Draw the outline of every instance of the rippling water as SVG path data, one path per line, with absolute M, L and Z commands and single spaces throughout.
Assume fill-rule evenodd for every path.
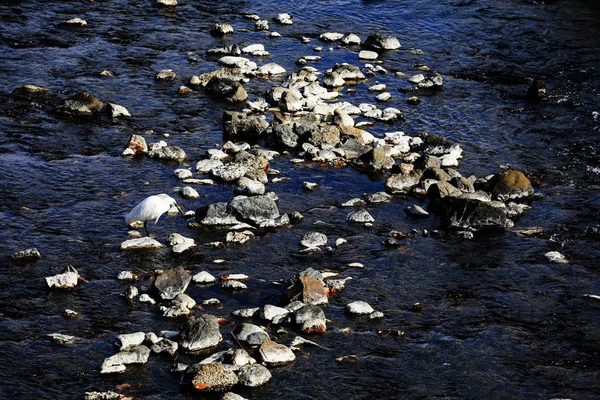
M 190 286 L 188 293 L 198 301 L 217 296 L 224 306 L 211 312 L 222 317 L 236 309 L 274 303 L 284 289 L 269 282 L 287 279 L 308 266 L 337 271 L 353 278 L 324 311 L 330 320 L 327 333 L 313 339 L 325 348 L 306 348 L 292 366 L 273 369 L 273 382 L 262 388 L 238 392 L 252 399 L 376 398 L 455 399 L 590 399 L 599 397 L 600 302 L 582 295 L 599 294 L 600 164 L 598 153 L 599 70 L 600 10 L 592 1 L 432 1 L 196 2 L 182 0 L 174 11 L 154 7 L 150 1 L 0 1 L 0 222 L 2 226 L 0 283 L 0 397 L 8 399 L 82 398 L 84 391 L 122 389 L 125 394 L 144 399 L 190 399 L 200 397 L 179 388 L 179 377 L 169 372 L 171 360 L 154 356 L 145 366 L 129 366 L 123 375 L 100 376 L 101 361 L 114 353 L 113 340 L 120 333 L 178 329 L 180 322 L 163 319 L 155 306 L 126 302 L 120 295 L 128 285 L 115 279 L 121 270 L 151 271 L 180 265 L 194 272 L 206 269 L 214 274 L 237 272 L 250 274 L 249 291 L 227 295 L 217 287 Z M 190 76 L 216 69 L 216 59 L 204 54 L 208 48 L 231 43 L 263 43 L 272 54 L 268 59 L 294 71 L 296 58 L 312 53 L 319 34 L 326 31 L 355 32 L 364 39 L 371 32 L 396 34 L 404 48 L 381 57 L 390 73 L 372 78 L 391 87 L 393 106 L 404 110 L 407 122 L 373 127 L 374 135 L 401 129 L 411 136 L 426 130 L 458 141 L 467 153 L 459 171 L 484 177 L 507 163 L 531 176 L 543 197 L 516 224 L 543 227 L 543 235 L 525 238 L 508 233 L 467 241 L 448 235 L 408 240 L 401 249 L 389 249 L 380 244 L 390 230 L 437 229 L 438 219 L 411 220 L 401 211 L 415 199 L 396 198 L 389 204 L 368 207 L 377 224 L 370 229 L 345 223 L 346 210 L 329 206 L 383 189 L 383 180 L 350 170 L 291 164 L 285 155 L 271 164 L 292 180 L 268 185 L 279 195 L 281 212 L 300 210 L 307 216 L 300 224 L 252 240 L 250 245 L 201 250 L 191 257 L 175 257 L 165 252 L 122 253 L 118 247 L 127 237 L 122 215 L 146 195 L 175 191 L 180 184 L 171 172 L 181 166 L 193 166 L 206 150 L 221 142 L 221 115 L 226 106 L 198 92 L 178 97 L 177 90 Z M 126 121 L 72 122 L 53 115 L 52 104 L 82 90 L 127 107 L 134 117 Z M 151 143 L 169 134 L 168 143 L 184 147 L 189 160 L 182 164 L 120 157 L 124 145 L 132 133 L 144 134 Z M 393 72 L 413 74 L 422 63 L 445 75 L 445 90 L 414 107 L 406 106 L 407 95 L 395 90 L 404 83 Z M 345 237 L 350 244 L 332 253 L 297 257 L 300 235 L 314 229 L 315 222 L 330 238 Z M 293 14 L 293 26 L 270 25 L 284 37 L 269 40 L 264 32 L 255 32 L 241 12 L 254 12 L 268 19 L 284 11 Z M 88 282 L 68 291 L 46 291 L 44 277 L 60 272 L 71 263 Z M 163 218 L 153 231 L 161 241 L 170 232 L 179 232 L 202 243 L 214 240 L 213 232 L 189 230 L 181 219 Z M 314 65 L 322 71 L 341 61 L 359 65 L 356 48 L 344 49 L 326 43 L 322 61 Z M 344 316 L 344 306 L 352 300 L 366 300 L 386 316 L 376 322 Z M 230 187 L 200 187 L 201 199 L 179 201 L 187 210 L 232 197 Z M 29 83 L 50 88 L 50 99 L 36 103 L 18 101 L 9 95 L 16 87 Z M 553 104 L 535 105 L 524 102 L 524 93 L 533 78 L 545 79 Z M 43 259 L 30 265 L 12 263 L 9 256 L 28 247 L 38 247 Z M 221 40 L 208 34 L 213 22 L 231 22 L 237 33 Z M 56 331 L 82 338 L 74 345 L 55 345 L 45 335 Z M 344 99 L 355 104 L 374 101 L 365 84 L 354 94 L 344 92 Z M 160 84 L 152 79 L 160 69 L 172 69 L 179 75 L 174 83 Z M 547 263 L 543 253 L 558 249 L 572 261 L 566 265 Z M 89 22 L 86 29 L 64 29 L 60 23 L 77 16 Z M 273 83 L 254 79 L 246 87 L 253 98 Z M 318 192 L 306 194 L 299 186 L 304 179 L 322 184 Z M 65 307 L 79 311 L 81 317 L 68 321 L 61 316 Z M 379 329 L 405 331 L 405 337 L 377 334 Z M 275 334 L 285 344 L 297 334 L 291 327 L 288 334 Z M 365 263 L 366 269 L 345 269 L 348 262 Z M 353 362 L 336 363 L 336 357 L 357 355 Z M 227 346 L 232 346 L 228 325 L 222 327 Z M 230 260 L 226 266 L 211 263 L 217 257 Z M 114 71 L 115 78 L 100 77 L 101 70 Z M 302 35 L 314 39 L 310 45 L 301 44 Z M 136 286 L 147 289 L 151 282 L 143 279 Z M 180 362 L 195 362 L 193 357 L 180 355 Z M 416 302 L 423 304 L 422 311 L 411 311 Z M 188 53 L 194 53 L 199 61 L 190 63 Z

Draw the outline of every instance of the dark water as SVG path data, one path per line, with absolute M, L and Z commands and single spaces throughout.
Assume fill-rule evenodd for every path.
M 600 125 L 592 112 L 599 111 L 600 9 L 593 1 L 319 1 L 312 2 L 182 1 L 175 11 L 155 7 L 148 1 L 0 1 L 0 226 L 0 399 L 75 399 L 92 390 L 118 390 L 139 399 L 183 399 L 202 398 L 179 388 L 179 376 L 170 373 L 171 359 L 153 356 L 145 366 L 129 366 L 123 375 L 99 375 L 101 361 L 114 353 L 113 338 L 122 333 L 178 329 L 180 322 L 162 318 L 157 307 L 124 300 L 120 295 L 128 285 L 115 279 L 121 270 L 147 271 L 182 266 L 194 273 L 205 269 L 216 275 L 233 272 L 250 274 L 249 290 L 236 295 L 222 292 L 218 287 L 189 286 L 188 293 L 198 301 L 217 296 L 224 306 L 207 312 L 226 317 L 235 309 L 274 303 L 284 289 L 270 282 L 287 279 L 308 266 L 337 271 L 353 278 L 325 310 L 330 321 L 327 334 L 312 339 L 326 348 L 305 348 L 293 365 L 273 370 L 273 381 L 265 387 L 237 392 L 251 399 L 368 399 L 372 398 L 449 399 L 591 399 L 600 397 L 600 302 L 582 295 L 600 293 L 600 162 L 597 139 Z M 271 164 L 292 180 L 268 185 L 279 195 L 281 212 L 301 210 L 307 218 L 293 227 L 251 240 L 250 245 L 202 250 L 190 257 L 174 257 L 167 252 L 120 253 L 118 245 L 128 237 L 122 215 L 146 195 L 176 191 L 180 184 L 171 171 L 195 164 L 207 149 L 221 142 L 221 112 L 227 107 L 199 92 L 180 97 L 176 91 L 192 75 L 216 69 L 216 60 L 204 54 L 208 48 L 230 43 L 264 43 L 273 60 L 292 72 L 296 58 L 312 53 L 319 33 L 327 31 L 355 32 L 364 39 L 371 32 L 393 33 L 399 37 L 404 49 L 383 55 L 383 66 L 391 72 L 371 79 L 388 85 L 394 98 L 390 105 L 404 110 L 406 122 L 373 127 L 373 134 L 401 130 L 412 136 L 422 131 L 440 134 L 460 143 L 466 154 L 459 170 L 464 174 L 488 175 L 507 163 L 529 174 L 545 197 L 518 221 L 516 226 L 541 226 L 545 232 L 533 238 L 508 233 L 466 241 L 449 235 L 407 240 L 399 250 L 380 245 L 390 230 L 437 229 L 438 219 L 411 220 L 401 211 L 416 200 L 399 198 L 388 204 L 368 207 L 376 222 L 372 229 L 345 223 L 346 210 L 329 206 L 383 189 L 383 181 L 352 170 L 290 164 L 286 155 Z M 52 104 L 84 89 L 102 100 L 124 105 L 135 117 L 126 121 L 71 122 L 52 114 Z M 131 133 L 144 134 L 149 142 L 164 139 L 185 149 L 189 159 L 182 164 L 120 157 L 121 151 Z M 396 91 L 404 82 L 392 72 L 414 73 L 422 63 L 443 74 L 446 88 L 417 107 L 406 106 L 407 95 Z M 299 236 L 313 229 L 348 240 L 349 244 L 331 253 L 297 257 Z M 180 232 L 202 243 L 224 238 L 224 233 L 190 230 L 180 218 L 163 218 L 153 231 L 161 242 L 170 232 Z M 284 37 L 269 40 L 264 32 L 255 32 L 241 12 L 254 12 L 269 19 L 282 11 L 294 14 L 294 26 L 270 25 Z M 71 263 L 87 281 L 71 291 L 47 291 L 43 278 L 59 272 Z M 200 187 L 200 200 L 179 200 L 187 210 L 232 197 L 229 186 Z M 386 315 L 378 322 L 344 316 L 345 304 L 363 299 Z M 50 88 L 51 97 L 37 103 L 19 101 L 8 95 L 17 87 L 29 83 Z M 334 45 L 315 66 L 322 71 L 341 61 L 358 64 L 357 48 L 341 49 Z M 533 78 L 544 78 L 552 98 L 551 104 L 527 104 L 522 97 Z M 28 265 L 11 263 L 10 255 L 28 247 L 38 247 L 43 259 Z M 237 33 L 223 40 L 209 36 L 209 28 L 217 21 L 232 23 Z M 365 84 L 342 98 L 355 104 L 374 101 Z M 44 336 L 54 331 L 82 338 L 73 345 L 57 345 Z M 160 69 L 173 69 L 178 76 L 174 83 L 160 84 L 152 79 Z M 566 265 L 548 263 L 543 254 L 556 249 L 572 261 Z M 245 87 L 253 98 L 273 83 L 254 79 Z M 89 22 L 86 29 L 65 29 L 59 24 L 76 16 Z M 299 186 L 305 179 L 322 184 L 317 192 L 305 194 Z M 286 345 L 297 333 L 291 326 L 286 334 L 271 333 Z M 69 321 L 61 316 L 65 307 L 78 311 L 81 317 Z M 376 333 L 386 329 L 405 331 L 404 338 Z M 358 355 L 356 362 L 336 363 L 336 357 Z M 363 262 L 365 269 L 345 269 L 349 262 Z M 234 345 L 224 325 L 225 348 Z M 114 79 L 98 75 L 104 69 L 115 72 Z M 143 279 L 135 284 L 142 290 L 152 282 Z M 302 35 L 315 39 L 310 45 L 301 44 Z M 230 262 L 220 266 L 211 261 L 220 257 Z M 421 312 L 411 311 L 416 301 L 423 304 Z M 180 362 L 195 362 L 194 357 L 180 356 Z M 199 61 L 190 63 L 187 53 L 194 53 Z

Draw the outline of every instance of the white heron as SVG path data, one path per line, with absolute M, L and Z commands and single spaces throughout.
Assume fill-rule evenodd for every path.
M 163 193 L 164 194 L 153 195 L 146 198 L 133 208 L 129 213 L 125 215 L 125 219 L 128 224 L 130 224 L 135 221 L 143 222 L 147 235 L 150 236 L 147 227 L 147 221 L 154 221 L 155 225 L 161 216 L 168 211 L 174 205 L 183 216 L 184 214 L 182 209 L 173 198 Z

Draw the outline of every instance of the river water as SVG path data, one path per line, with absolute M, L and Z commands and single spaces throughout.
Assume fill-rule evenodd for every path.
M 237 294 L 224 293 L 219 287 L 190 285 L 188 292 L 196 301 L 218 297 L 223 307 L 205 311 L 228 319 L 232 310 L 275 303 L 286 286 L 274 285 L 308 267 L 337 271 L 352 279 L 325 309 L 329 322 L 327 334 L 310 338 L 323 347 L 305 347 L 292 365 L 273 369 L 273 382 L 261 388 L 235 390 L 251 399 L 395 399 L 546 399 L 557 398 L 590 399 L 600 397 L 600 301 L 583 295 L 600 293 L 600 160 L 598 155 L 600 55 L 600 9 L 596 3 L 584 1 L 449 0 L 381 1 L 180 1 L 176 9 L 160 9 L 148 1 L 33 1 L 0 0 L 0 309 L 0 399 L 80 399 L 87 390 L 115 390 L 138 399 L 186 399 L 205 398 L 179 387 L 179 375 L 169 372 L 173 360 L 155 356 L 144 366 L 129 366 L 124 374 L 100 375 L 101 362 L 116 351 L 113 343 L 117 334 L 178 329 L 182 321 L 164 319 L 156 306 L 126 301 L 120 295 L 128 285 L 115 279 L 122 270 L 148 271 L 182 266 L 194 273 L 205 269 L 215 275 L 233 272 L 250 274 L 249 289 Z M 317 38 L 323 31 L 355 32 L 364 40 L 372 31 L 397 35 L 403 48 L 383 55 L 381 64 L 390 72 L 370 79 L 387 84 L 393 96 L 390 105 L 404 111 L 406 121 L 371 128 L 376 136 L 399 129 L 412 136 L 426 130 L 458 141 L 466 153 L 459 170 L 464 175 L 486 176 L 505 163 L 526 173 L 544 197 L 531 203 L 534 208 L 517 221 L 517 227 L 540 226 L 544 232 L 529 238 L 509 232 L 467 240 L 443 232 L 435 237 L 416 236 L 393 249 L 381 245 L 389 231 L 438 230 L 439 219 L 411 220 L 402 210 L 417 200 L 397 197 L 391 203 L 367 207 L 376 220 L 372 229 L 346 223 L 346 210 L 334 206 L 354 197 L 383 190 L 383 180 L 351 169 L 330 169 L 308 164 L 293 165 L 285 155 L 270 164 L 291 180 L 268 185 L 278 195 L 281 212 L 300 211 L 306 216 L 301 223 L 252 240 L 249 245 L 200 250 L 192 256 L 175 257 L 167 251 L 122 253 L 118 247 L 127 237 L 123 215 L 146 196 L 163 192 L 175 194 L 180 184 L 172 173 L 177 167 L 193 167 L 209 148 L 222 143 L 221 114 L 228 106 L 199 92 L 180 97 L 177 92 L 190 76 L 217 69 L 216 59 L 205 55 L 206 49 L 231 43 L 263 43 L 272 55 L 266 59 L 294 71 L 298 57 L 313 54 L 313 46 L 324 45 L 323 60 L 312 65 L 323 71 L 341 61 L 359 65 L 356 49 L 321 43 Z M 124 105 L 134 116 L 129 120 L 71 121 L 56 117 L 52 104 L 84 89 L 102 100 Z M 189 156 L 183 164 L 120 157 L 128 138 L 134 133 L 182 147 Z M 395 90 L 407 83 L 393 72 L 415 73 L 417 65 L 426 65 L 444 76 L 444 90 L 415 107 L 405 104 L 409 95 Z M 350 243 L 332 252 L 298 256 L 300 235 L 315 229 Z M 224 233 L 189 229 L 182 219 L 165 217 L 151 231 L 159 240 L 176 231 L 203 243 L 223 239 Z M 270 25 L 283 36 L 274 40 L 255 30 L 242 13 L 250 11 L 268 19 L 286 11 L 294 16 L 293 26 Z M 44 278 L 60 272 L 70 263 L 86 280 L 72 290 L 47 290 Z M 200 187 L 201 199 L 178 201 L 187 210 L 231 198 L 230 186 Z M 22 102 L 9 94 L 24 83 L 47 87 L 52 93 L 47 102 Z M 363 299 L 386 316 L 375 322 L 344 315 L 345 304 Z M 551 97 L 549 104 L 530 104 L 523 99 L 528 86 L 534 78 L 544 79 Z M 33 264 L 11 262 L 12 253 L 35 246 L 43 257 Z M 224 39 L 210 36 L 209 29 L 216 22 L 230 22 L 237 32 Z M 355 93 L 342 92 L 351 103 L 375 102 L 366 85 L 359 85 Z M 271 86 L 273 82 L 254 79 L 245 87 L 252 98 Z M 81 338 L 72 345 L 54 344 L 46 335 L 57 332 Z M 153 77 L 161 69 L 171 69 L 178 74 L 173 83 L 157 83 Z M 571 260 L 569 264 L 550 264 L 543 255 L 555 249 Z M 89 22 L 85 29 L 66 29 L 59 24 L 77 16 Z M 287 326 L 287 332 L 270 333 L 286 345 L 298 332 Z M 229 334 L 237 321 L 221 326 L 226 348 L 235 346 Z M 299 187 L 306 179 L 322 185 L 310 194 Z M 81 314 L 71 321 L 62 316 L 67 307 Z M 149 278 L 135 282 L 142 291 L 150 286 Z M 363 262 L 365 269 L 347 269 L 350 262 Z M 179 362 L 197 362 L 193 356 L 180 355 Z M 99 76 L 104 69 L 115 73 L 113 79 Z M 212 263 L 217 258 L 229 260 L 225 266 Z M 404 337 L 378 331 L 404 331 Z M 336 362 L 336 358 L 350 355 L 352 361 Z M 313 39 L 309 45 L 301 42 L 302 35 Z

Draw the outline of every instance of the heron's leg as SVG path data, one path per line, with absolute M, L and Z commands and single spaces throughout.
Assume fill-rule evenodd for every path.
M 148 232 L 147 225 L 147 221 L 144 221 L 144 228 L 148 237 L 150 237 L 149 230 Z

